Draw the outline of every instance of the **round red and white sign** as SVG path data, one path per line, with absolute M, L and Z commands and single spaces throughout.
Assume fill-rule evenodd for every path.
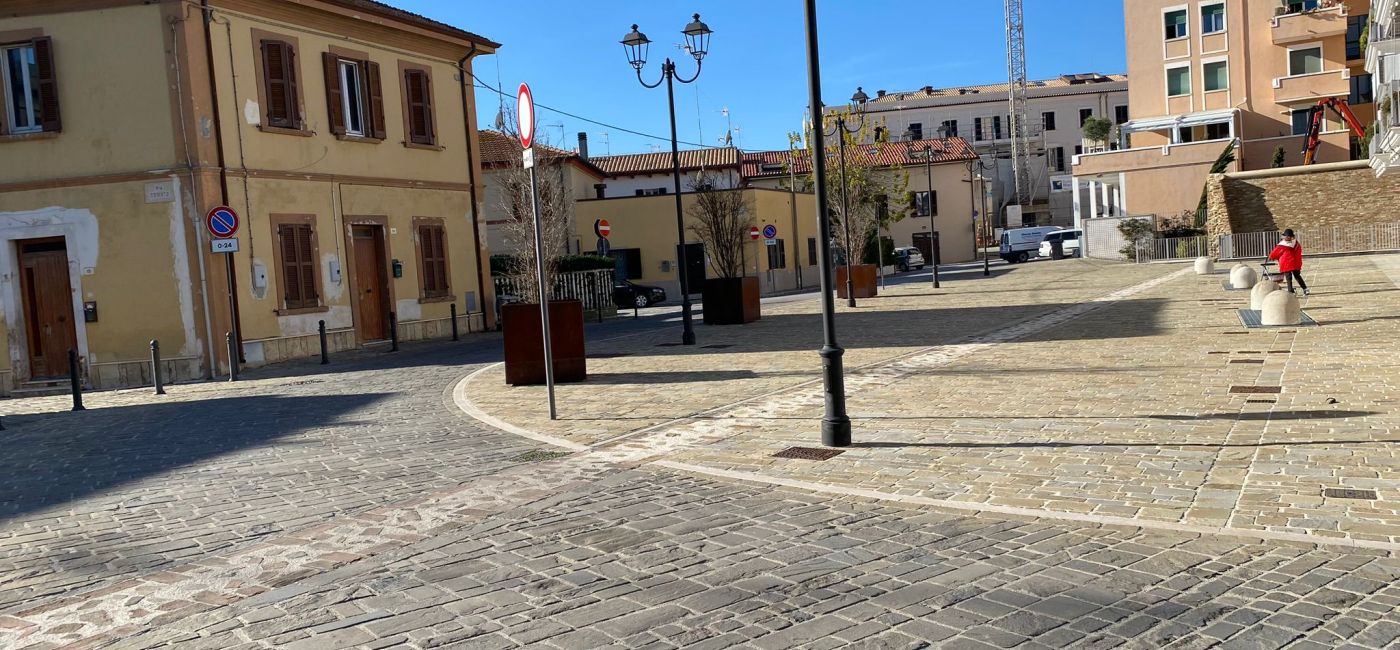
M 749 234 L 752 240 L 758 240 L 761 235 L 761 231 L 756 225 L 750 228 Z
M 519 88 L 517 100 L 517 114 L 519 134 L 519 140 L 523 147 L 528 149 L 532 146 L 535 127 L 534 103 L 531 92 L 527 84 L 522 83 Z
M 608 237 L 611 231 L 610 223 L 605 219 L 600 219 L 595 222 L 595 233 L 600 237 Z

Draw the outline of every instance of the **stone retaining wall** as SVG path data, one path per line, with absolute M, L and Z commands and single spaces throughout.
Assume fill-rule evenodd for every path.
M 1364 161 L 1350 162 L 1210 175 L 1207 184 L 1208 219 L 1207 226 L 1213 254 L 1221 234 L 1269 231 L 1292 228 L 1370 223 L 1400 223 L 1400 174 L 1377 178 Z

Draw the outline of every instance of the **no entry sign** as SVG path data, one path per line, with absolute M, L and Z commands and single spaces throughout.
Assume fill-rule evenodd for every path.
M 758 240 L 761 235 L 761 231 L 756 225 L 750 228 L 749 233 L 751 240 Z
M 528 149 L 532 147 L 535 128 L 535 118 L 532 94 L 527 84 L 521 83 L 518 91 L 517 102 L 517 115 L 519 131 L 519 140 L 523 148 Z
M 233 209 L 227 206 L 218 206 L 208 212 L 206 218 L 206 226 L 211 235 L 216 238 L 225 238 L 232 237 L 237 231 L 239 227 L 239 217 Z
M 610 234 L 611 230 L 610 223 L 605 219 L 599 219 L 595 221 L 595 232 L 598 237 L 607 238 Z

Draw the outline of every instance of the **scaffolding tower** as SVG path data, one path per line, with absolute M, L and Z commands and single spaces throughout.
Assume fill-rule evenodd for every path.
M 1012 141 L 1012 162 L 1014 182 L 1014 204 L 1029 207 L 1033 199 L 1031 138 L 1032 130 L 1028 114 L 1028 85 L 1022 0 L 1005 0 L 1005 9 L 1009 86 L 1010 122 Z

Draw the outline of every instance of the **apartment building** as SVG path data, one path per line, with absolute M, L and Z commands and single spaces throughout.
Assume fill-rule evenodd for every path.
M 1108 118 L 1118 124 L 1128 120 L 1128 76 L 1084 73 L 1028 82 L 1028 103 L 1032 141 L 1032 201 L 1021 217 L 1026 225 L 1049 224 L 1068 226 L 1073 220 L 1073 197 L 1069 162 L 1086 147 L 1081 126 L 1088 117 Z M 909 91 L 877 90 L 866 105 L 866 115 L 889 140 L 940 138 L 940 127 L 945 137 L 960 137 L 970 142 L 986 164 L 992 167 L 994 203 L 1001 209 L 1016 199 L 1011 154 L 1008 83 L 940 88 L 929 86 Z M 1003 216 L 996 225 L 1006 225 Z
M 511 175 L 520 171 L 522 151 L 518 138 L 496 130 L 481 130 L 479 135 L 485 191 L 484 212 L 486 221 L 488 246 L 492 254 L 516 254 L 522 252 L 517 249 L 518 242 L 511 242 L 506 232 L 506 224 L 511 220 L 507 186 Z M 558 185 L 563 191 L 570 210 L 568 214 L 568 232 L 577 232 L 576 213 L 571 209 L 574 201 L 590 198 L 600 198 L 605 186 L 606 174 L 589 160 L 586 135 L 579 133 L 579 151 L 568 151 L 536 141 L 534 145 L 538 173 L 555 173 Z M 584 242 L 582 237 L 570 237 L 567 253 L 582 253 Z
M 44 386 L 46 381 L 68 376 L 68 350 L 77 350 L 82 378 L 97 387 L 137 384 L 149 380 L 148 341 L 159 339 L 168 376 L 181 380 L 225 372 L 229 367 L 225 332 L 240 331 L 239 354 L 252 365 L 316 353 L 318 323 L 325 321 L 333 351 L 387 340 L 392 312 L 402 339 L 447 335 L 454 303 L 464 329 L 487 328 L 489 296 L 480 220 L 481 184 L 470 72 L 473 58 L 499 46 L 484 37 L 370 0 L 19 0 L 7 3 L 0 24 L 0 53 L 5 58 L 0 134 L 0 330 L 9 352 L 0 358 L 0 392 Z M 230 205 L 242 218 L 236 253 L 214 253 L 203 219 L 218 205 Z
M 1076 221 L 1100 216 L 1153 215 L 1164 218 L 1195 210 L 1209 170 L 1232 142 L 1234 159 L 1225 171 L 1244 171 L 1269 168 L 1281 148 L 1285 166 L 1301 164 L 1311 109 L 1326 98 L 1345 99 L 1364 125 L 1375 116 L 1372 79 L 1363 69 L 1365 56 L 1359 44 L 1371 2 L 1364 0 L 1125 0 L 1125 32 L 1129 69 L 1129 120 L 1119 128 L 1119 149 L 1076 156 L 1073 165 L 1074 186 L 1089 196 L 1075 207 Z M 1324 122 L 1316 162 L 1339 162 L 1362 158 L 1359 143 L 1340 120 L 1328 113 Z
M 1375 132 L 1371 142 L 1371 164 L 1378 175 L 1395 174 L 1400 166 L 1400 3 L 1395 0 L 1374 0 L 1369 22 L 1368 41 L 1365 53 L 1365 68 L 1372 76 L 1377 109 Z

